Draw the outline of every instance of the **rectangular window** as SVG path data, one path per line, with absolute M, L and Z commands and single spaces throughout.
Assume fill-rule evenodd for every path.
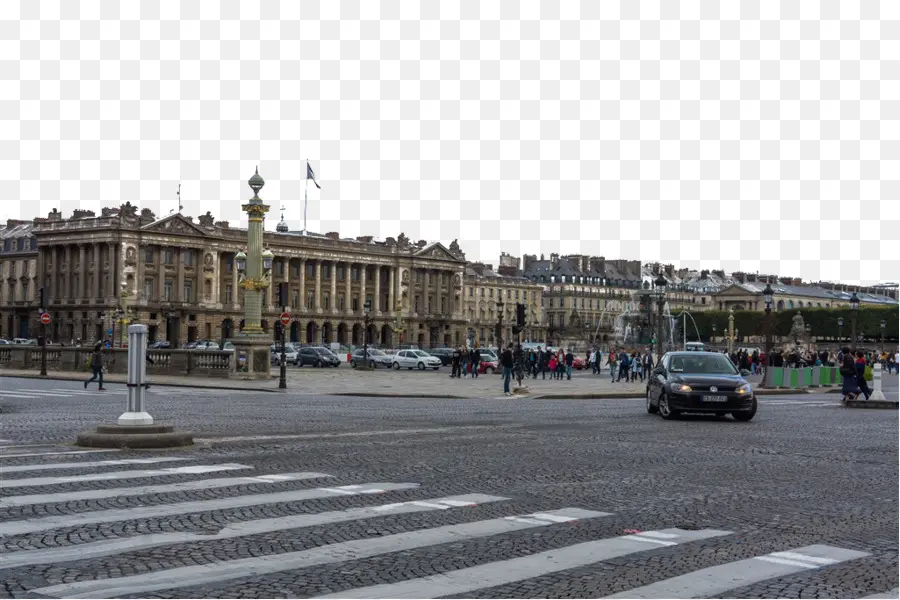
M 549 326 L 553 327 L 555 322 L 555 315 L 551 314 L 549 316 Z
M 192 266 L 194 263 L 194 252 L 191 250 L 183 250 L 183 261 L 185 266 Z
M 440 303 L 440 309 L 442 314 L 445 313 L 445 300 L 442 296 Z
M 166 279 L 164 283 L 164 301 L 171 301 L 173 293 L 173 281 L 170 279 Z
M 307 292 L 306 303 L 306 308 L 309 309 L 313 309 L 314 307 L 314 299 L 315 299 L 313 290 L 308 290 Z
M 292 290 L 291 295 L 291 308 L 298 308 L 300 303 L 300 295 L 298 290 Z
M 183 296 L 183 302 L 192 302 L 192 281 L 184 281 Z
M 489 290 L 489 297 L 492 298 L 494 297 L 494 289 L 492 288 L 490 289 Z
M 145 264 L 152 264 L 153 262 L 153 250 L 150 248 L 146 248 L 145 251 Z
M 469 295 L 471 298 L 474 294 L 474 288 L 470 287 L 469 290 Z
M 419 296 L 415 294 L 414 299 L 414 312 L 418 313 L 419 311 Z
M 513 292 L 509 289 L 506 290 L 506 295 L 507 299 L 510 299 L 511 297 L 511 292 Z
M 164 264 L 168 265 L 172 265 L 173 263 L 173 253 L 171 249 L 168 248 L 164 250 Z
M 233 255 L 228 255 L 226 258 L 226 262 L 225 267 L 226 273 L 231 273 L 233 272 L 234 264 L 234 259 Z
M 354 281 L 359 281 L 359 267 L 351 267 L 351 280 Z
M 372 295 L 371 294 L 367 294 L 366 297 L 366 302 L 368 302 L 370 307 L 372 307 L 373 310 L 374 308 L 374 303 L 372 299 Z
M 231 284 L 227 284 L 225 287 L 225 304 L 233 304 L 233 288 Z
M 331 307 L 330 306 L 330 293 L 328 292 L 323 292 L 323 308 L 328 311 Z
M 345 296 L 343 293 L 339 293 L 341 294 L 338 294 L 338 304 L 337 308 L 340 310 L 344 310 L 345 308 Z
M 301 265 L 298 263 L 292 265 L 292 275 L 298 277 L 300 276 L 301 270 Z
M 536 292 L 532 290 L 531 297 L 532 302 L 535 302 L 536 300 Z
M 481 297 L 484 297 L 485 295 L 485 288 L 481 288 L 480 293 Z
M 351 300 L 351 310 L 356 312 L 359 308 L 359 301 L 358 296 L 354 295 Z M 351 275 L 352 277 L 352 273 L 351 271 Z
M 346 275 L 346 268 L 343 266 L 339 266 L 337 269 L 338 277 L 339 281 L 345 281 Z
M 143 292 L 145 300 L 152 300 L 153 296 L 153 279 L 145 279 Z
M 282 261 L 277 261 L 274 266 L 275 266 L 275 271 L 277 276 L 283 276 L 284 274 L 284 262 Z
M 324 280 L 329 280 L 331 279 L 332 271 L 332 266 L 330 265 L 323 265 L 322 270 L 322 275 Z
M 306 265 L 306 273 L 307 277 L 311 278 L 315 277 L 315 264 L 312 262 L 307 262 Z

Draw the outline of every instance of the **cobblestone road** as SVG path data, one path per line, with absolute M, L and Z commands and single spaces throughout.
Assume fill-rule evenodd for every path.
M 641 400 L 441 400 L 295 396 L 157 388 L 147 407 L 159 420 L 194 430 L 203 442 L 195 449 L 146 453 L 84 450 L 65 445 L 79 431 L 114 419 L 123 409 L 124 395 L 77 394 L 59 382 L 3 379 L 0 421 L 0 525 L 2 597 L 178 598 L 193 597 L 471 597 L 822 598 L 898 597 L 898 428 L 896 411 L 842 409 L 833 394 L 761 398 L 759 415 L 750 423 L 699 416 L 668 422 L 647 414 Z

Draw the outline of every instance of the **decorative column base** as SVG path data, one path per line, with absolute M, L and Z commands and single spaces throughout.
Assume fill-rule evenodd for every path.
M 267 380 L 272 378 L 270 356 L 271 336 L 264 334 L 243 335 L 227 340 L 232 342 L 234 348 L 229 375 L 231 379 L 252 380 Z

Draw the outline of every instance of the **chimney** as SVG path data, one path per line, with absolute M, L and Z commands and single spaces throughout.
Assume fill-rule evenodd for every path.
M 363 243 L 370 243 L 374 240 L 373 236 L 358 236 L 357 235 L 356 240 Z
M 665 272 L 667 276 L 667 277 L 672 278 L 674 273 L 674 266 L 670 264 L 665 266 Z
M 591 260 L 592 265 L 591 266 L 593 270 L 601 274 L 601 276 L 605 275 L 605 265 L 606 261 L 605 257 L 602 256 L 598 257 L 592 257 Z
M 733 272 L 731 276 L 741 284 L 745 283 L 746 279 L 745 273 L 741 272 Z
M 229 227 L 229 222 L 227 221 L 215 221 L 215 226 L 220 228 L 223 229 L 228 229 Z
M 525 254 L 523 257 L 523 271 L 528 271 L 530 266 L 537 260 L 537 256 L 533 255 Z
M 336 241 L 340 239 L 340 237 L 339 232 L 329 232 L 325 234 L 326 239 L 336 240 Z
M 707 279 L 709 275 L 709 270 L 701 270 L 700 274 L 700 278 L 703 279 Z
M 803 285 L 802 278 L 794 278 L 792 281 L 792 285 L 799 286 Z
M 497 271 L 500 275 L 515 277 L 517 274 L 517 269 L 515 266 L 500 264 Z
M 559 263 L 559 254 L 557 253 L 551 253 L 550 256 L 551 268 L 555 268 Z

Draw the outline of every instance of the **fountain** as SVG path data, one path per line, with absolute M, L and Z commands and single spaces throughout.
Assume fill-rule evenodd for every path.
M 686 333 L 686 325 L 687 317 L 691 317 L 690 318 L 694 326 L 697 337 L 697 341 L 702 342 L 698 327 L 694 318 L 687 310 L 682 310 L 682 312 L 674 318 L 675 322 L 679 318 L 683 318 L 682 331 L 683 335 L 682 342 L 682 350 L 686 350 L 686 344 L 687 340 Z
M 615 317 L 613 328 L 613 336 L 609 344 L 618 347 L 626 347 L 649 346 L 655 335 L 658 316 L 655 297 L 646 290 L 632 292 L 630 299 L 624 303 L 624 310 Z M 675 319 L 672 315 L 667 301 L 663 308 L 663 346 L 666 351 L 674 349 L 675 325 Z M 599 338 L 600 330 L 607 312 L 606 307 L 600 317 L 595 333 L 594 340 Z M 649 298 L 649 305 L 644 301 Z

